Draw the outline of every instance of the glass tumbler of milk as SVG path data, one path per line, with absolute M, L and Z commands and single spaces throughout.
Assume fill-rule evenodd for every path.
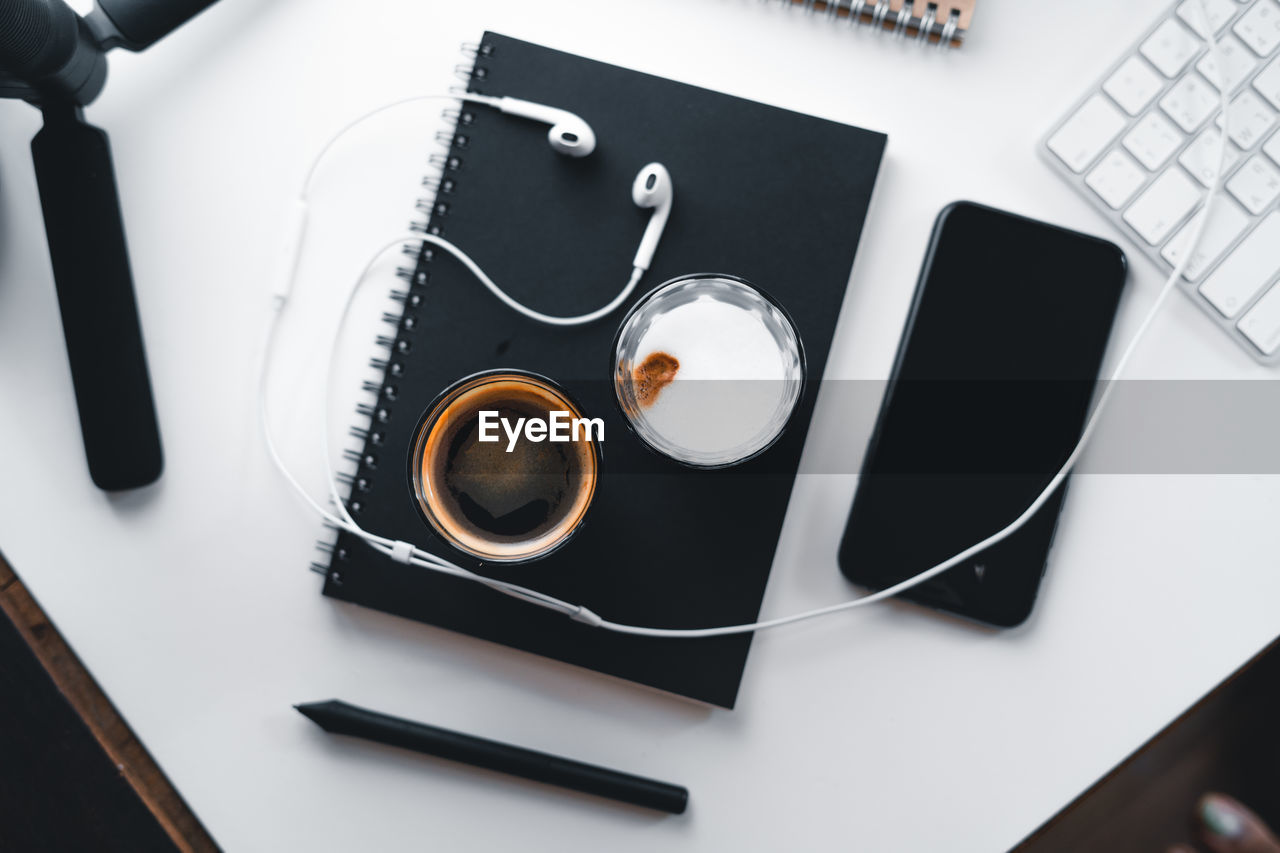
M 746 281 L 729 275 L 699 274 L 673 279 L 655 288 L 636 303 L 625 316 L 616 335 L 613 350 L 613 376 L 616 399 L 633 432 L 651 449 L 690 467 L 712 469 L 736 465 L 763 453 L 783 434 L 800 399 L 805 381 L 805 360 L 800 336 L 790 316 L 776 300 Z

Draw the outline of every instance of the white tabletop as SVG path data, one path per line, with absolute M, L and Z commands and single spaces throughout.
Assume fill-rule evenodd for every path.
M 0 106 L 0 546 L 217 840 L 229 850 L 761 849 L 1000 850 L 1018 841 L 1280 632 L 1275 530 L 1280 479 L 1260 476 L 1080 475 L 1071 490 L 1041 600 L 1031 621 L 1013 632 L 984 632 L 916 608 L 891 604 L 757 637 L 736 711 L 714 710 L 501 647 L 322 598 L 308 565 L 319 526 L 268 467 L 256 426 L 253 385 L 267 303 L 265 269 L 309 155 L 346 119 L 384 101 L 450 86 L 459 44 L 487 28 L 642 70 L 886 132 L 890 140 L 827 371 L 833 377 L 886 377 L 933 218 L 944 203 L 966 197 L 1114 238 L 1093 211 L 1036 158 L 1036 139 L 1165 5 L 1165 1 L 1042 3 L 983 0 L 962 51 L 930 51 L 747 0 L 597 0 L 591 3 L 227 0 L 146 55 L 114 54 L 108 89 L 89 117 L 111 133 L 169 467 L 158 487 L 112 498 L 93 489 L 86 472 L 27 146 L 38 115 L 18 102 Z M 320 177 L 288 357 L 280 363 L 276 419 L 309 486 L 320 490 L 314 330 L 329 331 L 339 295 L 371 250 L 406 225 L 439 105 L 425 104 L 390 115 L 337 150 Z M 292 703 L 331 697 L 681 783 L 693 794 L 688 814 L 669 818 L 323 734 L 291 709 Z M 855 478 L 807 475 L 797 484 L 763 611 L 782 614 L 851 596 L 834 559 Z M 1177 296 L 1135 359 L 1133 376 L 1271 378 Z M 1117 335 L 1130 333 L 1162 280 L 1155 267 L 1131 250 L 1133 276 Z M 846 427 L 839 412 L 820 406 L 814 435 L 863 442 L 867 425 Z

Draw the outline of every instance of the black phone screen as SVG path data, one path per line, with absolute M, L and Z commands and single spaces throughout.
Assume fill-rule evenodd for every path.
M 1123 252 L 1109 242 L 967 202 L 957 202 L 940 213 L 864 464 L 839 554 L 841 570 L 853 582 L 879 590 L 926 570 L 1006 526 L 1026 509 L 1065 461 L 1083 430 L 1126 274 Z M 1066 482 L 1026 525 L 1005 540 L 903 595 L 987 623 L 1009 627 L 1023 621 L 1031 611 L 1046 563 Z

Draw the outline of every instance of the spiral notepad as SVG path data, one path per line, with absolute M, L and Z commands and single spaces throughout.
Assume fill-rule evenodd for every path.
M 977 0 L 849 0 L 780 0 L 785 4 L 803 7 L 806 12 L 825 16 L 834 22 L 849 25 L 861 25 L 919 41 L 942 46 L 958 47 L 962 44 L 971 22 Z
M 595 153 L 581 160 L 556 155 L 546 143 L 547 126 L 468 104 L 448 110 L 414 229 L 444 236 L 464 249 L 517 300 L 550 314 L 573 315 L 606 303 L 625 282 L 649 213 L 631 203 L 630 184 L 641 166 L 656 159 L 668 166 L 676 189 L 676 204 L 652 265 L 632 299 L 677 274 L 711 271 L 739 275 L 766 289 L 788 308 L 804 340 L 811 380 L 785 436 L 764 455 L 730 471 L 697 472 L 648 451 L 629 431 L 613 399 L 609 363 L 613 335 L 628 305 L 600 322 L 569 328 L 542 326 L 504 307 L 449 254 L 409 244 L 377 354 L 346 457 L 347 506 L 365 528 L 418 544 L 464 566 L 586 605 L 607 618 L 646 626 L 697 627 L 753 621 L 759 612 L 804 439 L 885 142 L 882 134 L 793 113 L 487 33 L 458 71 L 471 90 L 558 106 L 587 119 L 600 140 Z M 482 566 L 433 538 L 415 510 L 407 475 L 410 437 L 419 415 L 439 392 L 461 377 L 491 368 L 516 368 L 547 375 L 566 388 L 587 416 L 604 418 L 606 435 L 596 496 L 573 540 L 547 558 L 519 566 Z M 400 565 L 344 533 L 322 542 L 326 594 L 697 699 L 732 707 L 751 642 L 748 634 L 689 641 L 610 635 L 461 580 Z

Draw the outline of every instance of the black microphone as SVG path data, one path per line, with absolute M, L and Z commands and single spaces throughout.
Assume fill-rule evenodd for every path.
M 84 20 L 62 0 L 3 0 L 0 10 L 0 69 L 9 77 L 13 95 L 37 102 L 46 101 L 67 102 L 83 106 L 93 101 L 101 91 L 106 80 L 107 66 L 104 53 Z

